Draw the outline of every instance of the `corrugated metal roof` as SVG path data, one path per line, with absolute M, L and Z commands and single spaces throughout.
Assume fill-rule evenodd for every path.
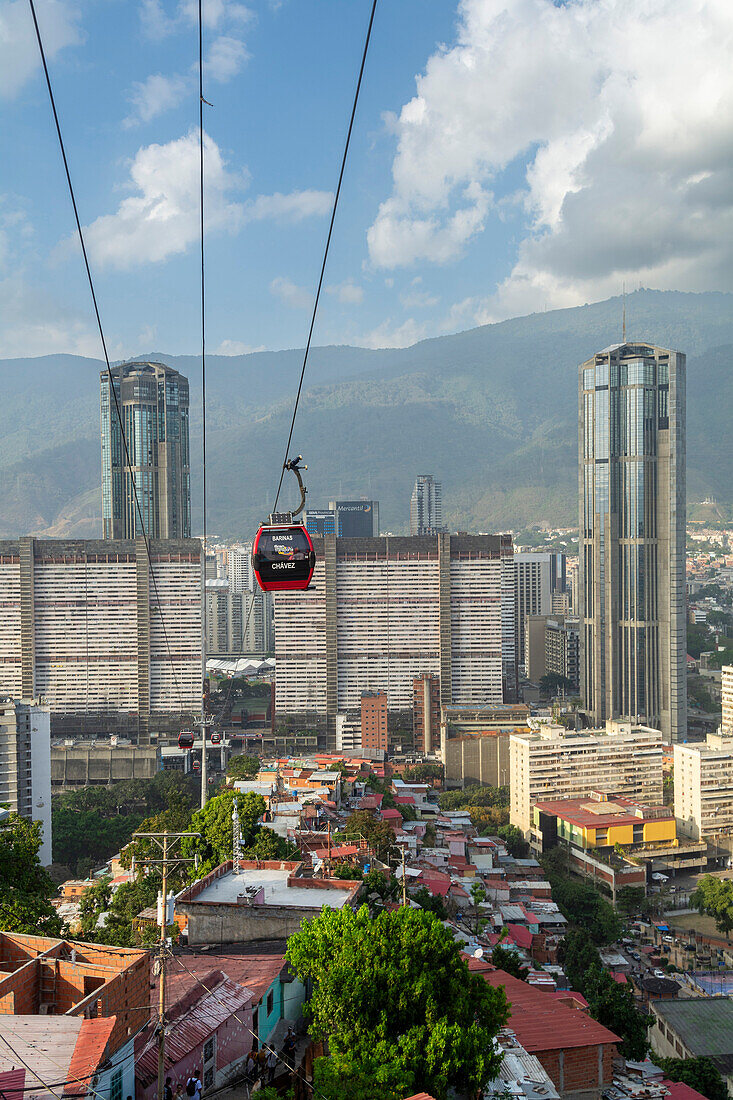
M 6 1100 L 24 1100 L 25 1069 L 19 1069 L 0 1073 L 0 1092 Z
M 529 1052 L 619 1043 L 619 1037 L 580 1010 L 571 1008 L 550 997 L 548 991 L 537 989 L 499 970 L 491 969 L 480 960 L 468 958 L 469 970 L 480 972 L 482 977 L 494 987 L 504 986 L 510 1007 L 510 1025 L 522 1046 Z
M 698 997 L 654 1002 L 653 1013 L 663 1018 L 694 1056 L 718 1056 L 733 1055 L 733 1000 L 729 997 L 702 998 Z
M 64 1096 L 86 1096 L 88 1089 L 87 1084 L 101 1063 L 105 1061 L 108 1044 L 116 1023 L 116 1016 L 93 1019 L 83 1019 L 81 1027 L 71 1059 L 67 1077 L 78 1079 L 64 1087 Z
M 204 1043 L 209 1036 L 234 1013 L 238 1012 L 253 999 L 252 992 L 228 978 L 223 978 L 208 994 L 204 991 L 202 996 L 193 1006 L 171 1022 L 166 1028 L 165 1059 L 166 1068 L 172 1068 L 189 1053 Z M 157 1078 L 158 1055 L 157 1038 L 151 1037 L 137 1060 L 136 1077 L 144 1088 Z

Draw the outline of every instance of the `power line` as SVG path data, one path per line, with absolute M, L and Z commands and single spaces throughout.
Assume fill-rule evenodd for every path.
M 261 1046 L 270 1053 L 275 1055 L 279 1062 L 283 1063 L 294 1076 L 299 1076 L 306 1086 L 325 1100 L 329 1100 L 324 1093 L 316 1087 L 312 1081 L 308 1081 L 306 1077 L 296 1069 L 294 1059 L 292 1069 L 280 1056 L 277 1050 L 266 1042 L 262 1042 Z M 207 987 L 204 981 L 199 978 L 182 960 L 180 955 L 172 955 L 173 959 L 210 995 L 224 1007 L 227 1007 L 225 1002 L 212 990 Z M 232 1017 L 259 1043 L 259 1036 L 235 1012 L 231 1012 Z
M 34 0 L 29 0 L 30 8 L 60 149 L 67 183 L 83 257 L 84 265 L 103 352 L 110 389 L 112 393 L 137 514 L 139 519 L 158 609 L 161 619 L 166 646 L 180 705 L 183 710 L 183 699 L 171 651 L 151 555 L 150 542 L 145 526 L 134 474 L 118 395 L 115 387 L 89 260 L 61 129 Z
M 206 568 L 207 546 L 207 475 L 206 452 L 206 342 L 205 279 L 204 193 L 204 135 L 203 112 L 204 103 L 203 88 L 203 0 L 198 0 L 198 65 L 199 87 L 199 202 L 200 224 L 200 294 L 201 330 L 202 423 L 202 501 L 203 543 L 203 607 L 202 611 L 203 641 L 202 680 L 206 678 L 207 622 Z M 206 732 L 207 728 L 206 699 L 202 689 L 201 722 L 202 750 L 201 769 L 201 791 L 200 802 L 202 809 L 207 801 L 208 771 Z
M 330 220 L 326 243 L 318 282 L 295 402 L 281 471 L 273 511 L 276 512 L 293 433 L 317 314 L 331 240 L 346 164 L 366 60 L 378 0 L 373 0 L 350 118 Z

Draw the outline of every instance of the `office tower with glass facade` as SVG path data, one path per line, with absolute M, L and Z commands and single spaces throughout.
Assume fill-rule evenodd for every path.
M 579 467 L 580 531 L 579 588 L 582 653 L 581 689 L 586 709 L 595 725 L 617 716 L 635 719 L 660 730 L 668 741 L 686 738 L 685 506 L 685 354 L 642 343 L 622 343 L 598 353 L 579 367 Z
M 411 498 L 410 509 L 410 534 L 414 536 L 434 535 L 443 532 L 442 517 L 442 485 L 431 475 L 417 475 Z
M 136 488 L 146 534 L 153 539 L 189 538 L 191 530 L 191 506 L 189 440 L 189 381 L 172 368 L 153 362 L 131 362 L 112 367 L 112 379 L 124 425 L 130 464 L 128 468 L 114 396 L 106 370 L 101 372 L 101 419 L 103 534 L 105 539 L 132 539 L 143 534 L 135 502 L 133 483 Z

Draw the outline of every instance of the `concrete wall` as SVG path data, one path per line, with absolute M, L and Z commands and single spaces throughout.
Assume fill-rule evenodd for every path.
M 475 784 L 497 786 L 509 784 L 509 733 L 488 732 L 484 735 L 478 734 L 446 739 L 443 751 L 446 785 L 463 787 Z
M 188 919 L 188 940 L 190 947 L 207 943 L 242 942 L 270 939 L 285 939 L 300 930 L 303 921 L 318 915 L 319 910 L 315 908 L 272 906 L 250 906 L 231 903 L 215 903 L 177 902 L 176 909 Z

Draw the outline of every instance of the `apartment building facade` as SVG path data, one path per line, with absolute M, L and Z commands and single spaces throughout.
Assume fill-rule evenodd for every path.
M 528 835 L 532 825 L 532 808 L 536 802 L 587 797 L 594 791 L 625 797 L 651 805 L 661 805 L 663 801 L 662 758 L 662 736 L 660 731 L 621 720 L 609 720 L 604 728 L 576 732 L 552 723 L 537 723 L 530 733 L 511 733 L 509 747 L 510 821 Z
M 415 679 L 427 673 L 440 678 L 441 701 L 471 704 L 501 703 L 515 684 L 514 621 L 514 575 L 511 537 L 507 536 L 439 536 L 358 539 L 314 538 L 317 561 L 312 590 L 275 596 L 276 712 L 278 720 L 306 713 L 320 721 L 328 739 L 335 740 L 335 715 L 359 708 L 362 691 L 386 691 L 390 710 L 411 710 Z
M 51 710 L 51 735 L 74 734 L 122 733 L 149 744 L 151 731 L 175 732 L 200 709 L 202 674 L 202 569 L 200 540 L 151 540 L 152 575 L 144 540 L 40 540 L 24 538 L 14 541 L 0 541 L 0 597 L 4 613 L 0 622 L 0 693 L 26 699 L 42 695 Z
M 52 860 L 50 733 L 50 708 L 38 699 L 0 699 L 0 804 L 30 821 L 39 821 L 42 828 L 43 844 L 38 856 L 43 866 L 48 866 Z
M 674 807 L 679 831 L 692 838 L 716 842 L 733 851 L 733 734 L 707 734 L 706 743 L 674 744 Z

